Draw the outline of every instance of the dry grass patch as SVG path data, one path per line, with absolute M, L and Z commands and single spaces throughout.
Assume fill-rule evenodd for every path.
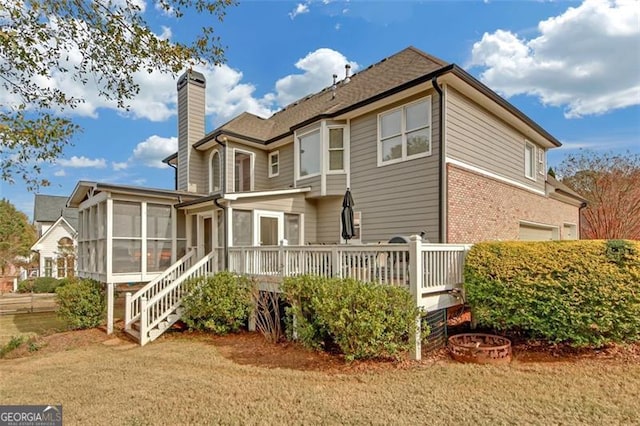
M 505 367 L 465 365 L 442 360 L 417 364 L 409 368 L 366 371 L 305 371 L 283 368 L 239 364 L 222 356 L 213 339 L 177 337 L 159 340 L 142 348 L 133 346 L 94 344 L 66 351 L 45 353 L 26 358 L 0 361 L 0 399 L 5 404 L 63 404 L 66 424 L 317 424 L 397 424 L 414 423 L 447 424 L 466 422 L 485 424 L 632 424 L 640 417 L 640 365 L 633 363 L 588 360 L 571 363 L 515 363 Z

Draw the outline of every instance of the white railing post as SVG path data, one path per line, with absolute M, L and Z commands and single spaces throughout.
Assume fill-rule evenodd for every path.
M 131 292 L 127 292 L 125 295 L 125 330 L 130 330 L 131 328 L 131 300 L 132 296 Z
M 115 283 L 107 283 L 107 334 L 112 334 L 114 329 L 114 316 L 115 294 Z
M 147 298 L 143 296 L 140 300 L 140 344 L 145 345 L 148 340 L 148 332 L 147 327 L 148 321 Z
M 342 268 L 341 261 L 338 248 L 339 247 L 336 246 L 332 247 L 331 258 L 331 272 L 332 272 L 331 276 L 338 278 L 342 278 Z
M 409 248 L 409 269 L 410 291 L 418 308 L 421 308 L 422 296 L 422 278 L 423 274 L 422 267 L 422 238 L 418 235 L 413 235 L 410 237 Z M 419 314 L 416 320 L 416 333 L 414 339 L 414 344 L 411 353 L 411 358 L 414 360 L 421 360 L 421 317 Z

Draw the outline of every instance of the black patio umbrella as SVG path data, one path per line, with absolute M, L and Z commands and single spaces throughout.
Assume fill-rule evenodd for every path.
M 355 236 L 354 217 L 353 209 L 354 203 L 351 193 L 348 187 L 343 198 L 341 218 L 342 226 L 342 236 L 345 240 L 349 240 Z

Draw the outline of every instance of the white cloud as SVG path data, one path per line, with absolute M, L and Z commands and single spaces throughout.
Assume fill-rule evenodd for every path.
M 637 53 L 640 48 L 640 10 L 636 1 L 608 1 L 586 0 L 581 6 L 569 8 L 562 14 L 540 22 L 538 26 L 539 37 L 527 40 L 508 31 L 498 30 L 491 34 L 487 33 L 473 47 L 471 64 L 485 68 L 480 76 L 483 82 L 508 97 L 523 94 L 537 96 L 546 105 L 565 107 L 565 116 L 569 118 L 605 113 L 612 110 L 640 104 L 640 57 Z
M 309 12 L 309 8 L 308 3 L 298 3 L 293 11 L 289 13 L 289 15 L 292 20 L 296 18 L 299 15 L 304 14 Z
M 341 25 L 342 24 L 338 23 L 334 25 L 336 26 L 334 27 L 336 31 L 339 31 L 341 29 Z
M 57 164 L 61 166 L 75 168 L 106 168 L 106 159 L 102 158 L 91 159 L 84 156 L 73 156 L 69 159 L 61 159 L 57 160 Z
M 144 141 L 139 143 L 134 149 L 132 157 L 129 158 L 128 162 L 129 166 L 141 164 L 148 167 L 159 168 L 169 167 L 161 161 L 178 150 L 178 141 L 176 137 L 167 138 L 156 135 L 152 135 Z
M 61 169 L 53 173 L 55 177 L 62 177 L 66 176 L 66 173 L 64 169 Z
M 345 74 L 345 64 L 350 63 L 352 71 L 356 71 L 358 67 L 357 63 L 348 61 L 346 57 L 340 52 L 327 48 L 321 48 L 309 53 L 295 64 L 295 67 L 303 71 L 303 74 L 292 74 L 282 78 L 276 82 L 276 90 L 275 99 L 279 105 L 286 105 L 308 94 L 319 90 L 331 84 L 332 80 L 332 74 L 337 74 L 339 79 L 343 78 Z
M 118 171 L 122 170 L 127 169 L 129 165 L 128 162 L 112 162 L 112 167 L 114 171 Z

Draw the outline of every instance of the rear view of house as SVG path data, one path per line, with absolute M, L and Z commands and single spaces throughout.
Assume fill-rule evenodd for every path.
M 544 239 L 578 239 L 578 218 L 583 199 L 546 174 L 546 151 L 560 146 L 559 141 L 504 99 L 457 66 L 410 47 L 351 76 L 348 65 L 343 77 L 319 92 L 300 99 L 266 119 L 245 112 L 207 134 L 205 127 L 205 76 L 190 70 L 178 79 L 178 152 L 164 160 L 175 169 L 176 189 L 170 190 L 113 185 L 96 182 L 79 182 L 68 202 L 79 209 L 78 242 L 78 274 L 112 284 L 149 281 L 147 289 L 129 299 L 129 319 L 138 319 L 145 315 L 147 303 L 173 291 L 188 271 L 193 274 L 250 265 L 246 253 L 235 258 L 238 248 L 257 248 L 280 245 L 314 247 L 324 245 L 385 243 L 419 234 L 430 243 L 471 243 L 487 240 Z M 353 194 L 356 237 L 349 241 L 342 240 L 340 218 L 342 199 L 348 187 Z M 164 318 L 174 318 L 178 305 L 172 301 Z

